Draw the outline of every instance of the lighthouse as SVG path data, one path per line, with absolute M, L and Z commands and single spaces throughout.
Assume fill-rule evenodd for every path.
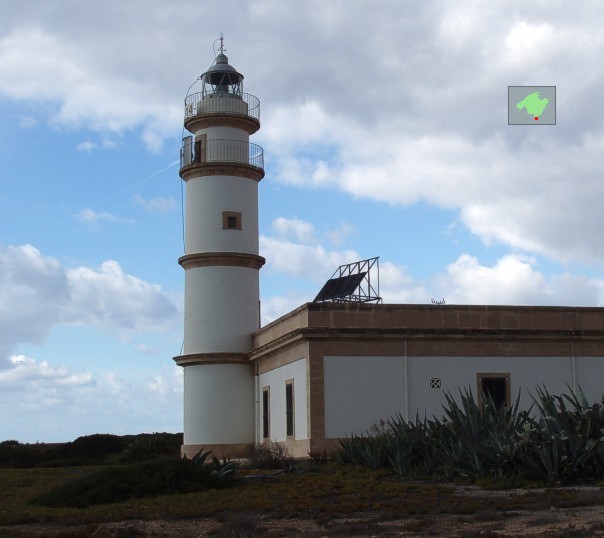
M 248 356 L 252 347 L 252 334 L 260 327 L 259 286 L 259 270 L 265 261 L 259 254 L 258 213 L 258 183 L 264 176 L 262 147 L 249 142 L 249 137 L 260 128 L 260 103 L 256 97 L 243 91 L 243 76 L 228 61 L 221 36 L 219 50 L 211 67 L 198 79 L 185 99 L 184 127 L 189 134 L 184 138 L 181 150 L 180 175 L 185 185 L 186 198 L 185 221 L 185 253 L 178 261 L 185 271 L 184 344 L 182 354 L 173 359 L 184 368 L 184 436 L 182 455 L 190 457 L 202 449 L 213 450 L 216 456 L 244 457 L 249 455 L 255 440 L 254 403 L 255 399 L 254 372 Z

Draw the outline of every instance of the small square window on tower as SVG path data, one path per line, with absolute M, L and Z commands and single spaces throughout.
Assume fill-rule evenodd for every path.
M 223 229 L 240 230 L 242 229 L 242 216 L 241 212 L 223 211 L 222 213 Z

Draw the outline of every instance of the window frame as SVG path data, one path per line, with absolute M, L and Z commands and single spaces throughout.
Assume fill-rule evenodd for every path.
M 222 211 L 222 228 L 226 230 L 242 230 L 242 213 L 234 211 Z M 235 226 L 229 226 L 230 219 L 235 218 Z
M 510 409 L 511 405 L 511 393 L 510 372 L 484 372 L 482 373 L 477 373 L 477 401 L 479 405 L 483 404 L 482 398 L 483 386 L 483 380 L 488 379 L 503 379 L 505 383 L 505 406 Z

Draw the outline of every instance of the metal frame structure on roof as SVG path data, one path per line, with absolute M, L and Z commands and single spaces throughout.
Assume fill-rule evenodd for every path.
M 381 303 L 382 299 L 379 295 L 379 257 L 375 257 L 340 266 L 325 284 L 315 298 L 313 302 L 335 302 L 358 303 Z

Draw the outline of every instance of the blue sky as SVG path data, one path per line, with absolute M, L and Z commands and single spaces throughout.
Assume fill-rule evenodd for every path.
M 574 3 L 502 1 L 420 2 L 342 0 L 285 2 L 281 0 L 162 2 L 158 0 L 42 3 L 26 0 L 0 3 L 0 163 L 0 439 L 61 441 L 96 432 L 179 431 L 182 427 L 182 373 L 171 360 L 182 348 L 183 271 L 176 261 L 182 253 L 181 187 L 177 164 L 182 134 L 182 103 L 188 88 L 213 62 L 212 42 L 223 32 L 229 62 L 245 75 L 244 90 L 260 98 L 262 127 L 252 140 L 264 148 L 266 177 L 260 184 L 261 253 L 268 260 L 261 272 L 262 318 L 265 323 L 312 299 L 339 264 L 380 255 L 381 293 L 385 302 L 429 303 L 433 298 L 461 304 L 553 304 L 594 306 L 604 304 L 602 183 L 603 115 L 601 108 L 604 6 L 598 0 Z M 507 126 L 507 85 L 556 85 L 558 125 L 550 127 Z

